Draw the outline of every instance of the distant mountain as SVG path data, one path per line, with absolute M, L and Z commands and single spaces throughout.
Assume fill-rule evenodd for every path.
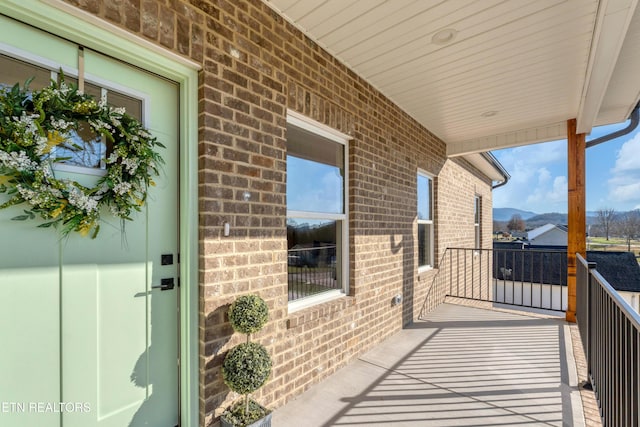
M 545 213 L 530 217 L 526 221 L 528 229 L 536 228 L 547 224 L 564 225 L 568 223 L 568 214 L 564 213 Z
M 509 221 L 513 215 L 521 215 L 522 219 L 526 220 L 537 215 L 536 213 L 530 211 L 526 211 L 514 208 L 493 208 L 493 221 Z
M 537 214 L 533 212 L 520 210 L 515 208 L 493 208 L 494 221 L 509 221 L 513 215 L 518 214 L 525 220 L 527 229 L 532 229 L 546 224 L 565 225 L 568 223 L 568 215 L 565 213 L 549 213 Z M 586 216 L 586 223 L 589 225 L 597 222 L 597 213 L 589 211 Z

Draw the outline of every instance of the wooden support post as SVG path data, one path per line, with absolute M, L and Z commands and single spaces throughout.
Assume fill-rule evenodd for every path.
M 566 320 L 570 322 L 576 322 L 576 252 L 586 258 L 586 205 L 585 162 L 586 153 L 585 134 L 576 134 L 576 119 L 570 119 L 567 123 L 568 169 L 568 235 L 567 260 L 568 272 L 567 276 L 568 298 L 568 305 L 566 313 Z

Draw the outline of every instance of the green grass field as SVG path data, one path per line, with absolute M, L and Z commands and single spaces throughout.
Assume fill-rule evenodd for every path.
M 629 249 L 625 239 L 621 238 L 610 237 L 608 241 L 603 237 L 589 237 L 587 240 L 587 250 L 604 251 L 628 251 Z M 640 252 L 640 241 L 636 240 L 631 240 L 631 251 L 637 254 Z

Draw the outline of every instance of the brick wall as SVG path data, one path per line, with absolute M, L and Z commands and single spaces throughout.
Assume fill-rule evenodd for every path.
M 273 379 L 254 397 L 273 408 L 281 405 L 419 316 L 437 269 L 417 276 L 416 176 L 418 167 L 436 176 L 436 262 L 446 246 L 473 246 L 473 198 L 476 193 L 483 195 L 484 243 L 490 245 L 491 197 L 489 181 L 474 177 L 472 168 L 462 160 L 445 160 L 445 144 L 258 0 L 242 1 L 208 0 L 122 0 L 114 3 L 95 0 L 66 0 L 110 22 L 202 64 L 199 80 L 199 105 L 200 335 L 200 407 L 203 426 L 215 423 L 224 406 L 235 398 L 221 381 L 220 366 L 226 352 L 242 338 L 233 335 L 225 315 L 229 304 L 240 294 L 258 292 L 271 308 L 269 325 L 254 338 L 267 346 L 274 359 Z M 290 314 L 287 307 L 286 178 L 285 128 L 287 107 L 353 137 L 349 145 L 349 215 L 350 279 L 349 296 Z M 398 293 L 405 295 L 402 305 L 392 307 L 391 298 Z M 230 223 L 231 236 L 222 236 L 224 222 Z

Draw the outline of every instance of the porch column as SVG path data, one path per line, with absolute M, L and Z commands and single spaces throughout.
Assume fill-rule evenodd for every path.
M 585 134 L 576 134 L 576 119 L 570 119 L 567 123 L 568 169 L 568 232 L 567 261 L 568 270 L 567 275 L 568 299 L 568 305 L 566 313 L 566 321 L 576 322 L 576 252 L 586 258 L 586 196 L 585 173 L 585 157 L 586 153 Z

